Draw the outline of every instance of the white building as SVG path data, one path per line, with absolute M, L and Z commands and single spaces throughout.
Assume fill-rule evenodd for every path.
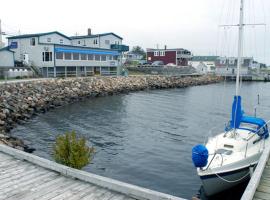
M 0 66 L 1 68 L 5 68 L 14 67 L 14 52 L 8 49 L 10 48 L 6 47 L 1 49 L 0 50 Z
M 237 58 L 233 57 L 219 57 L 216 62 L 216 74 L 219 75 L 226 75 L 235 76 L 237 73 Z M 253 60 L 253 58 L 251 57 L 244 57 L 243 60 L 240 71 L 241 76 L 242 75 L 250 75 L 251 71 L 250 70 L 252 66 Z
M 193 56 L 191 60 L 188 63 L 188 65 L 194 67 L 198 73 L 206 74 L 209 73 L 215 73 L 216 67 L 216 61 L 218 58 L 218 56 Z
M 84 76 L 96 74 L 105 75 L 116 75 L 121 65 L 121 61 L 120 56 L 124 51 L 128 51 L 128 46 L 122 45 L 123 38 L 113 33 L 109 33 L 92 35 L 90 29 L 88 29 L 88 34 L 84 36 L 77 36 L 69 37 L 56 31 L 47 33 L 29 34 L 10 37 L 8 39 L 8 49 L 14 52 L 15 63 L 23 63 L 23 65 L 28 66 L 41 72 L 43 76 L 48 77 L 71 76 Z

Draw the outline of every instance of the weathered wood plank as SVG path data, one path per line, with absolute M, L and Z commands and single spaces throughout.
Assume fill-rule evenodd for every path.
M 110 191 L 103 189 L 99 188 L 99 189 L 94 192 L 96 193 L 93 193 L 82 198 L 80 199 L 83 200 L 96 200 L 97 199 L 102 195 Z
M 89 184 L 90 186 L 84 190 L 80 192 L 80 193 L 75 196 L 69 197 L 68 200 L 79 200 L 84 197 L 90 194 L 95 192 L 98 188 L 98 187 L 91 184 Z
M 90 187 L 92 187 L 89 184 L 83 183 L 81 184 L 76 187 L 72 188 L 64 193 L 57 196 L 53 198 L 50 199 L 52 200 L 68 199 L 71 197 L 77 196 L 77 195 L 85 190 Z
M 54 179 L 56 178 L 56 175 L 52 173 L 47 173 L 33 178 L 29 180 L 18 184 L 13 186 L 9 187 L 9 190 L 6 190 L 7 196 L 6 194 L 6 199 L 10 198 L 12 199 L 16 199 L 19 197 L 21 197 L 26 194 L 31 193 L 31 189 L 37 187 L 37 186 Z
M 268 193 L 270 197 L 270 186 L 267 186 L 260 184 L 257 189 L 257 191 L 264 192 L 264 193 Z
M 257 191 L 254 196 L 254 197 L 259 198 L 265 200 L 270 200 L 270 195 L 266 193 L 260 192 Z
M 2 188 L 6 185 L 4 184 L 8 184 L 8 183 L 23 177 L 27 177 L 29 175 L 39 171 L 39 169 L 33 166 L 27 170 L 27 168 L 24 168 L 24 170 L 15 172 L 13 173 L 7 174 L 7 176 L 3 177 L 3 180 L 1 177 L 0 184 L 0 188 Z
M 49 187 L 52 185 L 62 184 L 66 179 L 66 178 L 59 175 L 54 180 L 48 181 L 47 182 L 36 187 L 31 189 L 31 193 L 27 193 L 26 195 L 16 198 L 19 200 L 38 199 L 40 195 L 45 194 L 46 194 L 48 191 L 49 193 L 48 188 Z
M 111 179 L 86 172 L 70 168 L 42 158 L 8 147 L 0 145 L 0 161 L 1 157 L 6 162 L 0 164 L 0 199 L 12 199 L 25 200 L 34 199 L 43 200 L 47 199 L 58 200 L 63 199 L 76 200 L 80 199 L 95 200 L 134 200 L 133 196 L 141 200 L 183 200 L 183 199 L 143 188 Z
M 125 200 L 129 198 L 125 195 L 122 195 L 116 194 L 109 199 L 110 200 Z
M 56 188 L 56 187 L 52 190 L 50 191 L 52 192 L 45 194 L 47 195 L 43 195 L 39 197 L 39 200 L 45 200 L 50 199 L 62 194 L 63 193 L 64 193 L 71 189 L 80 185 L 81 184 L 80 181 L 71 181 L 67 179 L 66 181 L 67 183 L 68 184 L 60 185 Z
M 31 171 L 26 175 L 19 176 L 15 178 L 13 178 L 13 177 L 5 183 L 2 183 L 0 187 L 1 191 L 1 192 L 5 193 L 7 189 L 8 192 L 10 188 L 13 187 L 17 188 L 19 185 L 30 180 L 30 181 L 34 179 L 39 176 L 46 175 L 47 172 L 42 171 L 38 171 L 38 169 L 36 169 Z

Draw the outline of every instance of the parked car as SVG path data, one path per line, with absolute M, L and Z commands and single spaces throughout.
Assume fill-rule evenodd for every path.
M 173 63 L 169 63 L 165 65 L 170 67 L 174 67 L 178 66 Z
M 152 66 L 160 66 L 164 65 L 164 62 L 162 61 L 154 61 L 152 64 Z
M 147 61 L 145 60 L 139 60 L 139 65 L 143 65 L 147 64 Z

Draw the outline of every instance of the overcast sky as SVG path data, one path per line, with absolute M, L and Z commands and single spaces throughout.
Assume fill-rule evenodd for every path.
M 35 0 L 10 0 L 0 2 L 0 17 L 2 21 L 3 31 L 12 34 L 18 34 L 19 29 L 21 34 L 28 33 L 46 32 L 57 30 L 69 36 L 77 34 L 82 35 L 86 34 L 88 27 L 92 29 L 92 34 L 107 32 L 114 32 L 124 38 L 124 43 L 130 46 L 138 45 L 144 48 L 154 48 L 158 45 L 161 49 L 165 44 L 169 48 L 186 48 L 192 51 L 194 55 L 213 55 L 232 56 L 236 55 L 237 39 L 236 40 L 237 27 L 225 28 L 219 28 L 218 25 L 225 24 L 237 24 L 239 17 L 239 4 L 240 0 L 78 0 L 74 1 L 52 0 L 41 1 Z M 270 32 L 269 34 L 270 17 L 267 12 L 270 10 L 270 0 L 245 0 L 246 12 L 245 23 L 266 23 L 268 26 L 246 27 L 245 42 L 245 56 L 252 56 L 260 62 L 266 62 L 270 65 Z

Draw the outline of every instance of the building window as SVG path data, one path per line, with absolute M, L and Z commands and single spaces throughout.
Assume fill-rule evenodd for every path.
M 94 60 L 94 55 L 92 54 L 88 54 L 88 60 Z
M 83 40 L 83 46 L 86 46 L 86 42 L 87 41 Z
M 51 42 L 51 38 L 47 38 L 47 42 Z
M 160 56 L 165 56 L 165 51 L 160 51 Z
M 108 45 L 110 45 L 110 40 L 105 40 L 105 44 Z
M 100 55 L 95 55 L 95 59 L 96 61 L 100 61 Z
M 159 51 L 154 51 L 154 56 L 159 56 Z
M 234 59 L 230 59 L 229 62 L 230 65 L 232 65 L 236 62 L 235 61 Z
M 73 53 L 73 60 L 79 60 L 79 53 Z
M 65 57 L 64 55 L 65 59 L 66 60 L 71 60 L 71 53 L 64 53 Z
M 45 62 L 52 61 L 52 52 L 43 52 L 42 54 L 43 58 L 44 63 Z
M 30 44 L 31 46 L 35 46 L 35 38 L 31 38 L 30 40 Z
M 56 52 L 56 59 L 61 59 L 62 61 L 63 57 L 63 53 L 61 52 Z
M 63 44 L 63 39 L 60 39 L 60 44 Z
M 78 41 L 78 44 L 81 44 L 81 41 Z
M 107 60 L 113 60 L 111 55 L 108 55 L 107 58 Z
M 85 54 L 81 54 L 81 60 L 87 60 L 87 55 Z
M 96 39 L 94 39 L 93 43 L 96 44 L 98 44 L 98 40 Z
M 223 60 L 220 60 L 220 64 L 226 64 L 226 60 L 225 59 L 221 59 Z
M 106 61 L 106 55 L 102 55 L 101 57 L 101 61 Z
M 118 60 L 118 56 L 113 56 L 113 60 Z

